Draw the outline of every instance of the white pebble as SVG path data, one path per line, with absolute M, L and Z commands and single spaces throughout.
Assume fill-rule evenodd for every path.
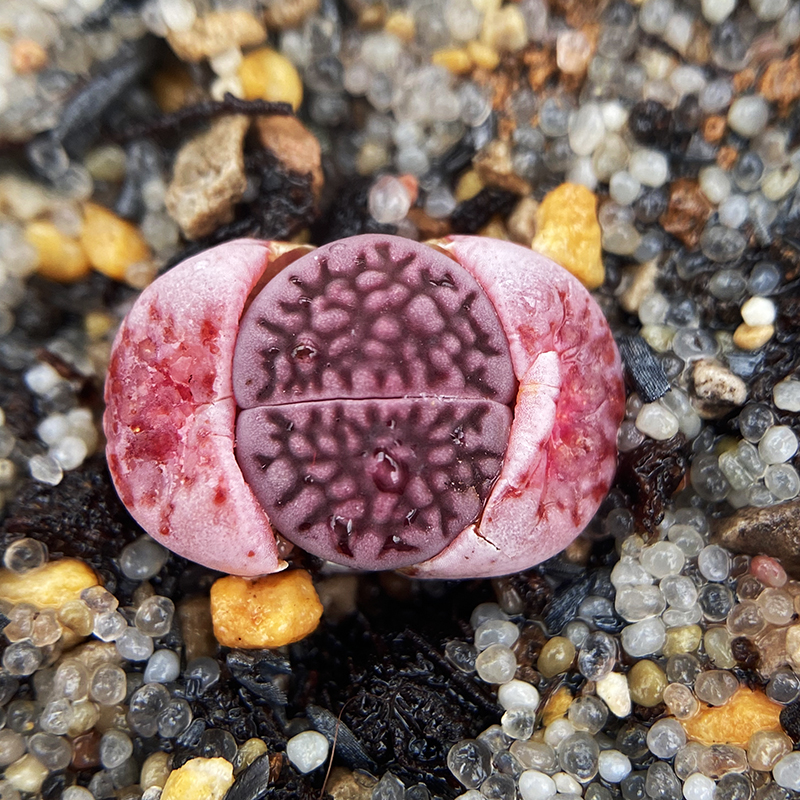
M 699 184 L 702 191 L 711 203 L 717 205 L 724 201 L 729 195 L 731 190 L 731 181 L 728 173 L 716 166 L 710 166 L 702 169 L 699 174 Z
M 519 707 L 533 709 L 538 707 L 540 700 L 540 696 L 538 690 L 532 685 L 524 681 L 514 679 L 500 686 L 498 693 L 498 700 L 501 706 L 506 710 L 513 707 Z
M 601 778 L 610 783 L 618 783 L 630 774 L 632 767 L 630 759 L 618 750 L 613 749 L 600 752 L 598 762 L 598 771 Z
M 774 21 L 783 15 L 789 6 L 789 0 L 750 0 L 750 5 L 757 18 L 762 21 Z
M 774 385 L 773 392 L 773 399 L 776 407 L 782 410 L 793 412 L 800 412 L 800 381 L 788 378 Z
M 556 794 L 556 785 L 553 779 L 544 773 L 536 770 L 526 770 L 519 776 L 518 783 L 519 792 L 522 800 L 548 800 Z
M 677 417 L 657 402 L 645 404 L 637 415 L 635 423 L 638 430 L 656 440 L 662 441 L 670 439 L 678 433 L 680 425 Z
M 713 800 L 716 789 L 716 784 L 712 779 L 699 772 L 689 775 L 683 785 L 683 795 L 686 800 Z
M 144 673 L 144 683 L 168 683 L 177 679 L 180 674 L 180 659 L 176 651 L 166 649 L 161 649 L 154 652 L 148 660 Z
M 631 713 L 632 705 L 627 677 L 619 673 L 613 672 L 596 682 L 596 693 L 606 704 L 611 712 L 620 719 L 626 717 Z
M 671 575 L 676 575 L 680 573 L 685 563 L 685 555 L 675 543 L 668 541 L 659 541 L 643 549 L 640 558 L 642 566 L 657 579 L 661 579 Z
M 411 205 L 411 199 L 405 185 L 397 178 L 389 175 L 385 175 L 377 180 L 370 189 L 368 199 L 368 205 L 371 216 L 378 222 L 385 224 L 394 224 L 403 220 L 409 212 Z
M 544 738 L 544 742 L 552 747 L 557 749 L 558 745 L 565 739 L 572 734 L 576 732 L 576 730 L 570 721 L 566 718 L 560 718 L 555 720 L 545 729 Z
M 759 95 L 749 95 L 737 99 L 732 103 L 728 115 L 728 123 L 733 130 L 743 136 L 749 138 L 756 136 L 764 130 L 769 118 L 769 106 L 767 101 Z
M 769 427 L 758 445 L 758 453 L 765 464 L 773 464 L 784 463 L 794 456 L 798 448 L 798 440 L 791 428 L 787 426 L 779 425 Z
M 741 314 L 745 323 L 752 326 L 769 325 L 774 323 L 776 316 L 776 308 L 774 302 L 768 298 L 755 296 L 747 300 L 741 307 Z
M 49 454 L 61 465 L 62 469 L 67 470 L 75 469 L 83 463 L 88 453 L 88 449 L 84 440 L 76 436 L 69 435 L 65 437 L 52 447 Z
M 800 751 L 795 751 L 786 755 L 775 764 L 772 771 L 775 782 L 784 789 L 788 789 L 795 792 L 800 791 Z
M 286 747 L 287 758 L 298 771 L 304 774 L 311 772 L 325 763 L 329 750 L 329 742 L 324 735 L 316 731 L 304 731 L 288 740 Z
M 32 478 L 40 482 L 54 486 L 59 484 L 63 477 L 63 469 L 59 463 L 51 455 L 33 455 L 28 463 L 29 470 Z
M 58 373 L 51 365 L 44 363 L 40 363 L 28 370 L 24 376 L 24 381 L 28 388 L 35 394 L 41 396 L 45 395 L 61 382 L 62 378 Z
M 661 186 L 666 182 L 669 172 L 667 159 L 661 152 L 646 148 L 642 148 L 633 152 L 630 158 L 628 169 L 631 175 L 643 185 L 656 188 Z
M 579 156 L 591 155 L 604 139 L 605 135 L 605 126 L 601 110 L 598 104 L 590 102 L 583 105 L 570 116 L 568 131 L 569 143 L 572 150 Z
M 629 114 L 626 108 L 618 100 L 612 100 L 603 103 L 601 107 L 601 111 L 606 130 L 610 132 L 616 132 L 620 131 L 628 120 Z
M 55 413 L 46 417 L 37 427 L 37 434 L 41 441 L 50 446 L 51 446 L 63 439 L 69 433 L 69 424 L 66 415 L 59 413 Z
M 732 13 L 736 6 L 736 0 L 702 0 L 701 4 L 701 8 L 703 16 L 710 24 L 715 25 L 721 23 Z
M 749 204 L 747 199 L 744 195 L 738 194 L 731 194 L 719 205 L 719 219 L 720 223 L 730 228 L 737 229 L 746 222 L 749 212 Z
M 629 205 L 634 202 L 640 193 L 641 185 L 639 181 L 632 176 L 627 171 L 623 170 L 614 174 L 611 178 L 609 184 L 609 192 L 612 199 L 621 205 Z
M 652 618 L 627 626 L 621 631 L 621 641 L 623 649 L 632 657 L 642 657 L 654 654 L 661 650 L 666 640 L 666 629 L 664 623 L 658 618 Z

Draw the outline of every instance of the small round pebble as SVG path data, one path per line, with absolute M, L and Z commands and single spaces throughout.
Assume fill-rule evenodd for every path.
M 519 792 L 521 796 L 522 800 L 548 800 L 556 794 L 556 784 L 550 776 L 542 772 L 535 770 L 526 770 L 519 776 L 518 783 Z
M 618 783 L 630 774 L 632 767 L 630 759 L 618 750 L 614 749 L 600 751 L 598 759 L 598 772 L 601 778 L 610 783 Z
M 316 731 L 304 731 L 289 739 L 286 744 L 286 754 L 288 759 L 299 772 L 306 774 L 318 768 L 324 764 L 328 756 L 329 750 L 329 742 L 324 735 Z
M 513 652 L 508 646 L 494 643 L 476 657 L 475 668 L 478 676 L 487 683 L 504 684 L 511 680 L 514 676 L 517 666 L 516 658 Z
M 498 690 L 498 700 L 501 706 L 507 710 L 513 707 L 527 708 L 535 710 L 538 706 L 540 701 L 540 696 L 538 691 L 532 684 L 519 680 L 514 679 L 500 686 Z
M 773 768 L 772 772 L 774 780 L 780 787 L 795 792 L 800 791 L 800 751 L 795 751 L 786 755 L 777 762 Z

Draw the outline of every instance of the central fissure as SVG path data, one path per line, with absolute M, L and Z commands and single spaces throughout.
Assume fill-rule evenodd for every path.
M 233 363 L 233 388 L 239 411 L 236 430 L 236 453 L 243 475 L 278 531 L 303 549 L 335 562 L 366 569 L 394 569 L 417 563 L 440 552 L 462 529 L 477 520 L 501 469 L 508 440 L 517 385 L 505 335 L 489 298 L 466 270 L 434 249 L 406 240 L 366 235 L 323 247 L 292 263 L 265 286 L 242 317 Z

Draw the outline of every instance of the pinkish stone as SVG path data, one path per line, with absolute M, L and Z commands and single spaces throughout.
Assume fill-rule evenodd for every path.
M 144 291 L 125 321 L 115 343 L 106 389 L 107 411 L 104 419 L 111 473 L 123 502 L 148 533 L 179 554 L 222 571 L 250 576 L 283 568 L 268 518 L 246 483 L 234 453 L 233 353 L 242 313 L 257 284 L 273 274 L 268 243 L 241 241 L 223 245 L 180 264 Z M 447 537 L 440 552 L 407 570 L 420 577 L 459 578 L 502 575 L 532 566 L 561 550 L 585 527 L 610 486 L 616 462 L 616 433 L 623 414 L 624 394 L 619 357 L 603 314 L 579 282 L 548 259 L 517 245 L 473 237 L 454 237 L 440 244 L 477 282 L 494 308 L 507 338 L 513 373 L 519 385 L 508 442 L 496 482 L 489 485 L 488 500 L 461 532 Z M 418 250 L 421 246 L 387 237 L 368 236 L 346 241 L 348 247 L 378 247 Z M 398 485 L 381 472 L 388 494 L 399 495 Z M 360 568 L 381 568 L 381 562 L 367 557 Z M 315 403 L 344 402 L 340 397 L 328 397 Z M 379 402 L 367 396 L 347 403 Z M 403 485 L 414 486 L 412 476 L 403 476 Z M 416 402 L 396 395 L 392 402 Z M 437 553 L 425 545 L 419 553 Z M 275 407 L 292 410 L 292 402 Z M 294 531 L 281 531 L 291 540 Z

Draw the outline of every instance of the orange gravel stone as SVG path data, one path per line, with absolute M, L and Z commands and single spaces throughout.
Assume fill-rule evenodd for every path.
M 696 715 L 690 719 L 681 721 L 688 737 L 707 745 L 720 744 L 728 744 L 746 747 L 751 736 L 758 731 L 782 731 L 779 717 L 782 707 L 768 699 L 764 693 L 741 687 L 725 705 L 718 707 L 705 707 Z
M 216 581 L 211 588 L 211 612 L 215 636 L 222 646 L 259 649 L 279 647 L 302 639 L 317 628 L 323 609 L 308 572 L 297 569 L 252 580 L 235 576 L 227 576 Z
M 555 261 L 574 275 L 589 289 L 594 289 L 602 285 L 605 276 L 601 253 L 601 229 L 598 221 L 596 196 L 587 188 L 579 184 L 563 183 L 547 194 L 539 206 L 537 218 L 537 232 L 532 243 L 532 248 Z

